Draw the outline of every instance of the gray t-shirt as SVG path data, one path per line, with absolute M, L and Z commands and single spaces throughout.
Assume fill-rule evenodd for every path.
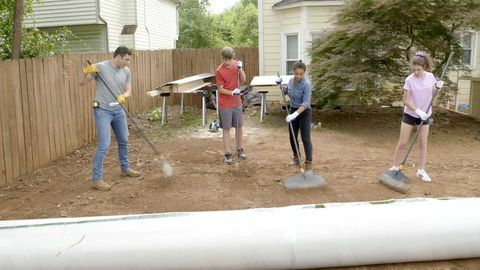
M 128 67 L 122 68 L 115 68 L 110 60 L 105 60 L 107 61 L 100 62 L 96 64 L 103 79 L 115 96 L 112 95 L 98 76 L 96 72 L 91 74 L 95 79 L 96 83 L 96 91 L 95 100 L 99 103 L 101 108 L 112 111 L 120 108 L 117 104 L 117 106 L 110 107 L 110 102 L 116 102 L 116 98 L 114 98 L 124 92 L 126 86 L 131 80 L 131 75 L 130 71 Z

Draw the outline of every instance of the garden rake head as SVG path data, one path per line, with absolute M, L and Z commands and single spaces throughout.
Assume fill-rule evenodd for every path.
M 410 184 L 409 178 L 404 174 L 401 171 L 401 169 L 397 170 L 389 170 L 379 177 L 380 183 L 391 189 L 404 194 L 408 192 Z

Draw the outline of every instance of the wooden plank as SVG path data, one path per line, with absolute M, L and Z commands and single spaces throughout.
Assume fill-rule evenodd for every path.
M 199 74 L 187 77 L 182 78 L 182 79 L 169 82 L 163 84 L 156 88 L 157 89 L 164 88 L 165 86 L 176 85 L 181 86 L 179 85 L 184 85 L 197 81 L 203 81 L 207 79 L 209 79 L 215 76 L 215 74 L 211 73 L 201 73 L 203 74 Z
M 53 58 L 49 57 L 44 59 L 44 68 L 46 72 L 45 89 L 45 93 L 48 98 L 45 101 L 47 106 L 48 116 L 45 123 L 48 124 L 49 130 L 50 147 L 51 157 L 51 161 L 55 160 L 61 156 L 61 145 L 59 135 L 59 126 L 60 122 L 59 119 L 60 117 L 57 111 L 58 107 L 57 97 L 56 93 L 57 89 L 55 89 L 55 76 L 58 72 L 53 60 Z
M 13 176 L 10 151 L 10 136 L 8 124 L 8 109 L 6 105 L 7 101 L 6 98 L 0 98 L 0 157 L 3 157 L 0 161 L 0 185 L 5 185 Z M 7 81 L 7 77 L 5 75 L 5 62 L 0 62 L 0 96 L 6 97 L 7 90 L 5 82 Z
M 275 76 L 255 76 L 251 82 L 250 85 L 255 86 L 274 86 L 276 85 L 275 81 L 279 77 Z M 293 75 L 281 75 L 282 79 L 282 84 L 287 84 L 293 77 Z
M 75 131 L 74 129 L 75 146 L 76 148 L 80 146 L 84 143 L 82 139 L 82 121 L 85 116 L 82 109 L 83 105 L 81 102 L 81 98 L 84 94 L 86 88 L 78 84 L 79 77 L 82 71 L 81 70 L 82 65 L 81 64 L 82 56 L 78 54 L 72 55 L 71 53 L 69 56 L 69 81 L 71 97 L 71 105 L 74 110 L 74 113 L 72 117 L 74 121 Z
M 65 86 L 65 73 L 63 59 L 62 55 L 55 56 L 56 65 L 59 71 L 56 77 L 57 94 L 59 94 L 59 102 L 60 106 L 59 109 L 61 116 L 62 123 L 61 130 L 62 156 L 65 156 L 74 149 L 71 149 L 70 136 L 69 132 L 70 132 L 69 116 L 71 115 L 69 109 L 69 104 L 67 100 L 67 92 L 66 94 L 67 89 Z
M 29 116 L 28 109 L 28 97 L 23 88 L 23 87 L 27 88 L 26 83 L 26 79 L 24 75 L 25 65 L 25 60 L 22 59 L 14 61 L 16 68 L 13 69 L 11 76 L 15 76 L 17 82 L 14 86 L 15 94 L 16 116 L 16 120 L 17 126 L 19 156 L 20 172 L 20 176 L 26 175 L 28 173 L 32 171 L 29 163 L 27 161 L 27 155 L 31 155 L 31 147 L 27 148 L 27 143 L 30 147 L 29 136 L 30 136 L 28 121 Z
M 59 61 L 59 63 L 61 66 L 62 73 L 61 80 L 60 84 L 62 89 L 63 106 L 64 128 L 65 143 L 67 154 L 72 152 L 75 148 L 73 142 L 73 132 L 74 128 L 72 116 L 74 110 L 71 105 L 70 91 L 69 76 L 69 55 L 62 55 Z
M 34 65 L 32 59 L 26 59 L 26 68 L 25 66 L 26 72 L 27 89 L 28 97 L 28 105 L 30 112 L 28 121 L 30 126 L 31 139 L 32 155 L 33 169 L 35 170 L 40 167 L 39 163 L 40 157 L 40 149 L 39 151 L 40 146 L 38 140 L 37 113 L 37 109 L 35 101 L 35 88 Z
M 31 125 L 30 121 L 31 119 L 30 113 L 32 109 L 29 102 L 29 93 L 28 82 L 27 62 L 25 59 L 21 59 L 19 63 L 19 68 L 20 68 L 19 72 L 21 80 L 21 95 L 23 115 L 24 140 L 25 147 L 25 151 L 26 165 L 27 165 L 26 169 L 26 173 L 31 174 L 34 170 L 33 157 L 32 136 Z
M 85 109 L 86 114 L 85 125 L 85 132 L 86 130 L 85 139 L 85 143 L 90 143 L 95 137 L 94 120 L 92 108 L 92 103 L 95 98 L 95 94 L 96 88 L 95 83 L 90 83 L 86 89 L 86 93 L 83 105 Z M 103 57 L 94 54 L 86 54 L 86 58 L 82 63 L 87 66 L 86 59 L 88 59 L 93 63 L 97 63 L 103 61 L 98 59 Z
M 43 85 L 44 81 L 43 74 L 43 58 L 37 58 L 32 60 L 33 66 L 34 92 L 35 115 L 36 130 L 38 135 L 37 140 L 39 148 L 39 160 L 38 166 L 40 167 L 44 165 L 50 161 L 50 153 L 48 135 L 48 127 L 44 121 L 46 113 L 45 114 L 46 109 L 44 101 L 45 95 L 43 92 Z
M 51 103 L 53 118 L 52 116 L 54 130 L 55 132 L 56 159 L 65 155 L 66 154 L 65 147 L 65 139 L 63 133 L 63 117 L 62 108 L 61 93 L 63 89 L 59 87 L 60 80 L 62 73 L 56 61 L 57 55 L 49 58 L 50 62 L 51 74 L 51 78 L 49 90 L 52 96 Z
M 23 127 L 21 131 L 18 130 L 18 125 L 22 123 L 18 123 L 17 115 L 21 113 L 21 107 L 17 106 L 17 91 L 20 83 L 18 73 L 18 60 L 8 62 L 5 69 L 6 77 L 8 78 L 6 83 L 7 87 L 7 95 L 3 97 L 8 101 L 7 105 L 8 111 L 8 123 L 10 131 L 11 158 L 12 162 L 13 174 L 13 178 L 8 180 L 12 183 L 15 178 L 19 177 L 21 173 L 20 162 L 21 157 L 20 154 L 21 149 L 19 143 L 19 137 L 23 137 Z

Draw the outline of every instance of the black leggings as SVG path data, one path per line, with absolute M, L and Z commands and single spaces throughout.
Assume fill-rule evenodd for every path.
M 296 144 L 298 145 L 298 135 L 299 131 L 300 131 L 303 144 L 306 155 L 306 161 L 312 161 L 312 154 L 311 131 L 311 124 L 312 114 L 311 110 L 306 110 L 299 115 L 296 119 L 291 122 L 293 127 L 294 133 L 295 134 L 293 137 L 290 127 L 288 127 L 289 131 L 290 142 L 292 150 L 295 156 L 297 156 L 295 148 L 295 143 L 293 139 L 295 138 Z M 298 109 L 291 108 L 289 114 L 294 112 Z

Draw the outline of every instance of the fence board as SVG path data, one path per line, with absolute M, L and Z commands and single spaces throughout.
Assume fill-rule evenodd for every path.
M 31 134 L 30 138 L 32 150 L 32 154 L 33 170 L 39 169 L 39 157 L 40 153 L 38 139 L 38 134 L 36 118 L 37 116 L 37 110 L 35 102 L 35 91 L 34 86 L 35 84 L 33 61 L 32 59 L 25 59 L 25 66 L 27 87 L 26 90 L 28 94 L 28 102 L 29 112 L 28 124 L 30 127 L 30 134 Z
M 21 85 L 20 89 L 21 93 L 21 100 L 20 100 L 23 112 L 22 111 L 23 117 L 22 121 L 24 132 L 24 137 L 26 169 L 26 173 L 32 173 L 34 170 L 33 158 L 32 137 L 32 132 L 30 126 L 30 109 L 28 88 L 27 71 L 26 67 L 27 63 L 25 59 L 19 60 L 19 73 L 21 81 Z
M 70 152 L 67 148 L 67 139 L 68 141 L 67 131 L 69 127 L 68 120 L 68 116 L 69 114 L 66 102 L 66 95 L 64 86 L 64 82 L 63 55 L 57 55 L 53 57 L 55 66 L 57 72 L 55 74 L 55 84 L 54 82 L 55 89 L 52 89 L 57 100 L 57 106 L 53 106 L 57 108 L 58 120 L 59 126 L 57 123 L 60 142 L 61 156 L 66 156 L 68 152 Z
M 11 167 L 10 154 L 9 139 L 10 137 L 9 130 L 6 119 L 7 119 L 7 112 L 4 108 L 6 102 L 7 102 L 6 98 L 1 98 L 0 101 L 0 155 L 3 157 L 0 161 L 0 185 L 5 185 L 8 180 L 12 179 L 12 171 Z M 6 95 L 6 85 L 5 83 L 7 79 L 5 75 L 5 63 L 0 63 L 0 96 L 5 97 Z
M 13 171 L 13 178 L 19 177 L 21 172 L 20 165 L 20 157 L 19 152 L 20 152 L 18 139 L 20 134 L 19 133 L 17 125 L 18 120 L 17 117 L 18 111 L 17 113 L 16 98 L 16 92 L 19 76 L 13 77 L 18 74 L 18 61 L 9 61 L 5 67 L 5 71 L 7 79 L 6 84 L 7 91 L 6 96 L 2 96 L 7 100 L 8 120 L 8 124 L 10 132 L 11 159 Z
M 15 104 L 15 121 L 17 133 L 17 144 L 19 164 L 19 175 L 24 175 L 28 173 L 27 158 L 27 150 L 25 141 L 24 114 L 23 108 L 22 87 L 22 78 L 20 75 L 20 67 L 22 63 L 21 61 L 12 62 L 11 70 L 7 73 L 7 77 L 11 78 L 12 88 L 14 96 L 14 100 L 12 100 Z
M 43 72 L 42 59 L 36 58 L 38 59 L 30 59 L 32 67 L 33 95 L 33 101 L 35 109 L 34 119 L 33 119 L 31 127 L 32 127 L 37 135 L 36 142 L 36 146 L 38 150 L 38 162 L 37 166 L 39 167 L 45 164 L 47 159 L 50 160 L 49 156 L 50 157 L 48 141 L 45 140 L 46 136 L 46 132 L 45 129 L 46 125 L 43 121 L 44 109 L 44 104 L 42 101 L 42 86 Z

